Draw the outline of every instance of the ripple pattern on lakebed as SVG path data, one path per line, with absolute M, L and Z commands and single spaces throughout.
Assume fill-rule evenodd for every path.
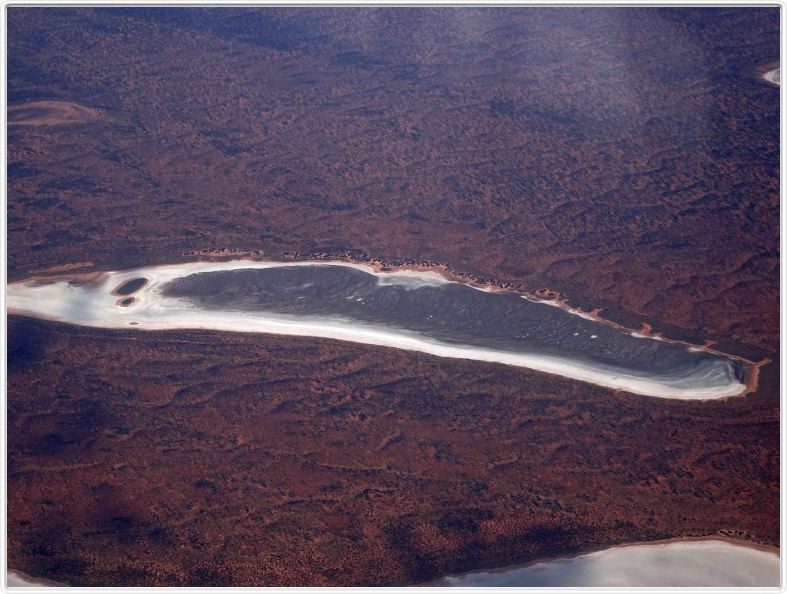
M 690 349 L 683 345 L 633 334 L 543 302 L 532 301 L 516 294 L 485 291 L 427 273 L 377 273 L 361 265 L 319 263 L 232 263 L 222 264 L 190 264 L 106 274 L 102 283 L 15 283 L 9 286 L 9 306 L 11 310 L 94 326 L 121 327 L 131 325 L 140 329 L 203 328 L 316 336 L 423 351 L 442 356 L 478 359 L 522 366 L 642 394 L 676 398 L 711 398 L 739 394 L 745 387 L 741 381 L 744 370 L 738 361 L 710 352 Z M 135 301 L 122 307 L 117 301 L 117 288 L 136 278 L 148 278 L 133 295 Z

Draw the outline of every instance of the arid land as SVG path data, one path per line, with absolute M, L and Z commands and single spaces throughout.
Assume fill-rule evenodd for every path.
M 101 331 L 12 317 L 9 394 L 25 393 L 25 400 L 10 400 L 9 423 L 10 560 L 27 573 L 78 584 L 399 584 L 419 582 L 466 569 L 506 564 L 625 542 L 740 531 L 736 536 L 770 544 L 778 543 L 778 456 L 771 445 L 778 440 L 778 414 L 765 394 L 723 401 L 684 403 L 617 393 L 505 366 L 439 359 L 421 354 L 329 341 L 222 333 Z
M 427 264 L 520 290 L 561 295 L 568 303 L 634 329 L 641 327 L 765 364 L 754 393 L 718 402 L 674 402 L 616 392 L 509 367 L 323 340 L 206 332 L 154 332 L 94 330 L 12 316 L 8 320 L 8 565 L 33 576 L 79 585 L 320 585 L 411 584 L 466 570 L 517 563 L 627 542 L 720 534 L 773 546 L 779 539 L 779 90 L 757 74 L 780 55 L 778 9 L 509 9 L 285 10 L 49 9 L 11 8 L 9 12 L 8 112 L 21 119 L 8 126 L 8 279 L 19 280 L 43 273 L 76 274 L 219 257 L 348 257 L 390 266 Z

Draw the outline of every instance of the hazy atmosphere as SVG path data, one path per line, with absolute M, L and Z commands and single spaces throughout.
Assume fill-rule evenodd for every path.
M 628 6 L 85 6 L 8 5 L 3 13 L 7 62 L 6 155 L 6 579 L 49 585 L 144 588 L 505 586 L 740 587 L 780 585 L 780 54 L 780 6 L 647 6 Z

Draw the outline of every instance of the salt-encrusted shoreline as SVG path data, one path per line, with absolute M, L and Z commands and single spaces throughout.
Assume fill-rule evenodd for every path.
M 40 277 L 9 284 L 7 298 L 8 312 L 94 327 L 148 330 L 202 329 L 318 337 L 422 352 L 443 357 L 472 359 L 518 366 L 628 392 L 664 398 L 703 400 L 736 396 L 751 388 L 733 377 L 723 385 L 702 385 L 671 378 L 652 378 L 648 374 L 605 369 L 593 364 L 551 355 L 512 352 L 441 342 L 398 329 L 351 324 L 339 319 L 297 319 L 260 312 L 226 311 L 206 311 L 161 294 L 161 287 L 172 280 L 196 273 L 292 266 L 342 266 L 355 268 L 377 276 L 381 282 L 430 284 L 435 285 L 458 282 L 435 270 L 379 270 L 374 266 L 354 262 L 332 261 L 293 261 L 285 262 L 237 260 L 228 262 L 192 262 L 183 264 L 155 266 L 130 270 L 44 278 Z M 140 277 L 148 279 L 147 283 L 133 294 L 133 307 L 118 307 L 116 289 L 129 280 Z M 570 312 L 598 322 L 587 314 Z M 474 286 L 477 290 L 490 291 L 489 287 Z M 642 339 L 657 339 L 643 334 Z
M 779 586 L 780 552 L 778 547 L 716 535 L 697 537 L 682 537 L 654 541 L 625 543 L 606 548 L 587 551 L 568 557 L 541 558 L 522 564 L 475 570 L 465 573 L 450 575 L 428 582 L 425 586 L 495 587 L 506 586 L 558 586 L 607 587 L 611 586 L 648 587 L 671 586 L 756 587 Z M 660 575 L 652 566 L 671 558 L 671 564 Z M 758 571 L 752 572 L 752 561 L 759 564 Z M 725 557 L 719 570 L 719 556 Z M 618 567 L 615 571 L 609 571 L 609 565 Z

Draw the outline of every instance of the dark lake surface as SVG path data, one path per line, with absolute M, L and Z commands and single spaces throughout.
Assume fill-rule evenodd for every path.
M 117 288 L 115 292 L 120 295 L 129 295 L 137 291 L 141 288 L 147 283 L 147 279 L 142 277 L 130 279 Z
M 340 320 L 347 323 L 411 334 L 444 344 L 570 360 L 612 374 L 619 373 L 683 387 L 725 385 L 743 378 L 743 368 L 736 360 L 707 352 L 690 350 L 683 345 L 636 336 L 597 321 L 584 318 L 557 307 L 527 300 L 516 294 L 485 292 L 460 283 L 432 283 L 411 277 L 386 278 L 351 267 L 313 265 L 230 270 L 196 273 L 168 282 L 162 289 L 162 295 L 185 300 L 207 311 L 263 312 L 300 320 Z

